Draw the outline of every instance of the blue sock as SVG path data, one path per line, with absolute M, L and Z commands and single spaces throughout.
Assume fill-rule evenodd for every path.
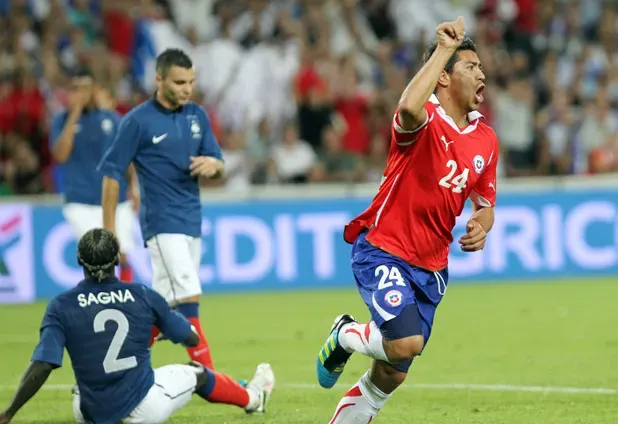
M 191 318 L 195 318 L 199 316 L 199 304 L 197 303 L 181 303 L 176 306 L 176 311 L 183 315 L 184 316 L 188 319 Z
M 206 372 L 206 382 L 199 388 L 194 392 L 198 395 L 207 401 L 214 388 L 216 381 L 216 376 L 210 369 L 203 367 Z

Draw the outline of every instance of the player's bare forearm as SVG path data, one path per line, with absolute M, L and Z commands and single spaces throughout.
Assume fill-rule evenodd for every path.
M 68 160 L 73 148 L 76 125 L 82 113 L 79 111 L 73 111 L 69 113 L 67 120 L 63 129 L 51 152 L 54 159 L 57 163 L 64 163 Z
M 36 394 L 46 381 L 53 369 L 53 366 L 49 363 L 37 361 L 33 361 L 27 369 L 22 379 L 15 395 L 9 406 L 4 412 L 4 414 L 11 418 L 18 412 L 20 408 L 32 398 Z
M 103 177 L 102 199 L 103 219 L 103 224 L 105 228 L 115 233 L 115 218 L 119 195 L 119 184 L 117 180 L 109 177 Z
M 197 157 L 191 157 L 190 171 L 192 176 L 198 176 L 212 180 L 213 179 L 218 179 L 223 177 L 224 169 L 224 162 L 217 158 L 209 156 L 199 156 Z
M 479 223 L 487 234 L 490 231 L 494 224 L 494 208 L 490 207 L 482 207 L 478 205 L 473 202 L 473 213 L 471 219 Z
M 127 169 L 126 173 L 126 177 L 128 182 L 129 187 L 132 189 L 136 186 L 137 186 L 137 173 L 135 167 L 133 163 L 131 163 Z
M 216 171 L 213 175 L 208 178 L 213 179 L 219 179 L 223 177 L 224 173 L 224 164 L 222 160 L 216 159 Z
M 139 191 L 139 184 L 137 172 L 134 164 L 132 162 L 127 169 L 126 176 L 128 184 L 129 190 L 130 192 L 135 194 L 140 192 Z
M 413 78 L 404 91 L 399 101 L 398 110 L 401 124 L 404 129 L 409 130 L 413 130 L 422 125 L 426 118 L 427 114 L 425 108 L 425 104 L 433 93 L 437 84 L 441 74 L 455 50 L 455 49 L 438 46 L 431 57 Z

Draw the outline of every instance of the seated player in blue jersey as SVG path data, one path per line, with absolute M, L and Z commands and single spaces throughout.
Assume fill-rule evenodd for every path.
M 81 238 L 78 247 L 78 261 L 84 270 L 85 279 L 74 288 L 54 298 L 48 305 L 41 327 L 39 343 L 33 353 L 32 360 L 10 405 L 0 416 L 0 424 L 8 423 L 22 406 L 34 396 L 43 385 L 53 369 L 61 366 L 65 347 L 70 356 L 77 384 L 73 391 L 73 412 L 78 423 L 114 424 L 119 422 L 151 424 L 164 422 L 176 411 L 188 403 L 193 392 L 206 399 L 220 379 L 229 377 L 212 371 L 195 362 L 185 365 L 174 364 L 152 369 L 148 344 L 152 326 L 156 325 L 169 341 L 192 346 L 199 344 L 199 337 L 187 319 L 172 309 L 161 295 L 148 287 L 138 284 L 124 284 L 114 276 L 114 267 L 118 264 L 120 252 L 118 241 L 112 232 L 98 228 L 89 231 Z M 246 387 L 250 400 L 244 408 L 248 413 L 264 412 L 275 382 L 271 367 L 267 364 L 259 364 L 253 378 Z

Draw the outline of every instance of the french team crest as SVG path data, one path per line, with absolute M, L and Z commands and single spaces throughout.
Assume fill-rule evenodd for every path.
M 197 120 L 192 118 L 190 126 L 190 130 L 194 139 L 198 139 L 201 138 L 201 128 Z
M 101 128 L 104 133 L 109 134 L 113 129 L 113 123 L 111 119 L 106 118 L 101 121 Z
M 473 159 L 473 167 L 475 171 L 475 172 L 480 174 L 483 170 L 485 166 L 485 162 L 484 158 L 480 155 L 476 155 Z

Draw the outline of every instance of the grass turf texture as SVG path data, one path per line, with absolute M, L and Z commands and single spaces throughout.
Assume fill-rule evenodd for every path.
M 407 381 L 394 395 L 373 422 L 394 424 L 401 423 L 496 423 L 618 423 L 618 336 L 615 326 L 618 321 L 618 281 L 591 279 L 557 283 L 539 282 L 520 284 L 451 285 L 437 313 L 432 338 L 422 357 L 415 360 Z M 277 385 L 266 416 L 248 416 L 239 408 L 209 404 L 197 397 L 171 419 L 170 423 L 286 423 L 327 423 L 343 393 L 368 367 L 369 359 L 355 354 L 348 365 L 339 385 L 330 390 L 318 389 L 315 377 L 315 357 L 336 314 L 349 311 L 362 321 L 369 316 L 355 290 L 204 296 L 201 305 L 202 323 L 212 349 L 216 368 L 237 378 L 250 378 L 259 362 L 270 361 L 277 376 Z M 37 342 L 38 328 L 46 304 L 0 306 L 0 359 L 0 410 L 8 404 Z M 72 423 L 70 385 L 74 382 L 69 359 L 66 355 L 64 368 L 54 371 L 43 390 L 15 416 L 14 423 Z M 187 361 L 188 357 L 181 347 L 162 342 L 153 347 L 153 366 Z M 561 391 L 565 387 L 585 390 Z M 609 389 L 594 393 L 590 388 Z

